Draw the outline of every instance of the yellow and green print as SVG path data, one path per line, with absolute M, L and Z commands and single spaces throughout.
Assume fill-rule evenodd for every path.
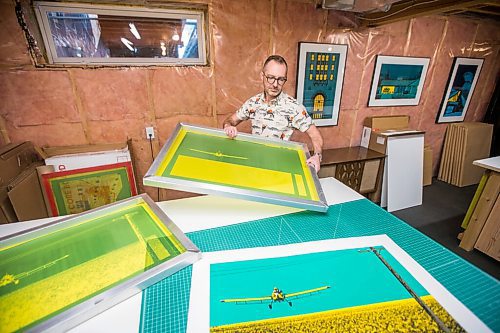
M 457 322 L 411 274 L 384 248 L 380 246 L 378 253 L 412 290 L 418 298 L 414 298 L 377 255 L 369 248 L 348 249 L 305 254 L 292 256 L 213 264 L 210 268 L 210 332 L 237 332 L 242 333 L 263 332 L 440 332 L 442 323 L 450 332 L 463 332 L 463 328 Z M 416 299 L 427 305 L 434 317 L 432 317 Z
M 0 332 L 9 332 L 28 329 L 72 307 L 168 260 L 186 251 L 180 242 L 165 226 L 145 202 L 135 202 L 114 210 L 108 210 L 98 217 L 86 218 L 83 214 L 80 222 L 64 228 L 51 231 L 27 241 L 22 241 L 0 248 L 0 286 Z
M 172 143 L 157 171 L 156 176 L 160 176 L 186 180 L 192 180 L 209 184 L 221 185 L 248 190 L 258 190 L 270 194 L 283 195 L 308 200 L 319 200 L 316 188 L 305 160 L 305 156 L 302 149 L 286 147 L 271 143 L 267 144 L 241 140 L 231 140 L 226 137 L 212 135 L 182 128 Z

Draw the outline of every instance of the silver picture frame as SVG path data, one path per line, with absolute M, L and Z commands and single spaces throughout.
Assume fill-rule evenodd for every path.
M 244 133 L 240 133 L 233 139 L 229 139 L 223 130 L 212 128 L 179 123 L 170 138 L 164 145 L 158 155 L 145 175 L 143 179 L 144 185 L 161 188 L 192 192 L 200 194 L 208 194 L 274 204 L 321 212 L 326 212 L 328 208 L 325 196 L 317 175 L 313 167 L 305 164 L 310 155 L 306 145 L 302 143 L 265 138 L 258 136 Z M 220 184 L 204 182 L 196 180 L 196 175 L 190 179 L 160 175 L 161 167 L 176 148 L 174 144 L 178 136 L 181 131 L 194 131 L 194 132 L 227 139 L 236 142 L 241 141 L 260 144 L 264 147 L 271 146 L 292 149 L 303 155 L 300 159 L 304 164 L 300 167 L 307 173 L 306 177 L 310 177 L 314 189 L 309 189 L 316 192 L 314 195 L 318 200 L 307 199 L 286 195 L 268 192 L 250 188 L 243 188 L 226 184 Z
M 88 221 L 114 213 L 136 204 L 147 206 L 151 216 L 166 234 L 171 233 L 176 241 L 182 245 L 184 251 L 154 266 L 144 266 L 144 273 L 135 273 L 100 289 L 96 293 L 81 298 L 76 302 L 64 307 L 62 311 L 57 310 L 44 317 L 37 319 L 18 329 L 28 332 L 64 332 L 74 327 L 125 300 L 178 271 L 192 264 L 201 258 L 201 251 L 184 234 L 175 224 L 156 204 L 147 194 L 142 194 L 104 206 L 76 215 L 60 219 L 40 226 L 15 233 L 0 238 L 0 252 L 9 250 L 19 244 L 24 244 L 32 240 L 72 228 Z M 1 262 L 0 267 L 5 268 L 6 262 Z M 37 262 L 35 258 L 30 257 L 30 261 Z M 72 288 L 69 280 L 67 288 Z M 37 251 L 30 255 L 37 256 Z M 116 260 L 125 260 L 123 257 Z

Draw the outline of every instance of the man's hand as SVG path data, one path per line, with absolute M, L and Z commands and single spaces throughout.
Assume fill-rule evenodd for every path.
M 314 154 L 305 162 L 309 165 L 311 165 L 315 168 L 316 172 L 319 172 L 320 168 L 320 155 L 316 154 Z
M 236 127 L 227 124 L 224 126 L 224 130 L 227 136 L 232 139 L 237 136 L 238 132 Z

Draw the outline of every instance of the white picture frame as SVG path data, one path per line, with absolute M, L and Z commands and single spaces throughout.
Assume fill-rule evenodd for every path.
M 377 55 L 368 103 L 368 107 L 391 106 L 415 106 L 419 104 L 430 60 L 429 58 L 411 57 L 391 56 Z

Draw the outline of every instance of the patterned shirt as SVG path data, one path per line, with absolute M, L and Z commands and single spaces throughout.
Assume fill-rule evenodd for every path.
M 236 113 L 237 117 L 241 120 L 245 120 L 250 119 L 252 123 L 252 134 L 273 138 L 277 138 L 285 140 L 289 140 L 293 132 L 294 128 L 304 132 L 308 130 L 312 123 L 312 119 L 307 112 L 304 106 L 298 103 L 297 100 L 283 92 L 281 92 L 277 97 L 269 102 L 265 101 L 264 93 L 257 94 L 246 101 Z

